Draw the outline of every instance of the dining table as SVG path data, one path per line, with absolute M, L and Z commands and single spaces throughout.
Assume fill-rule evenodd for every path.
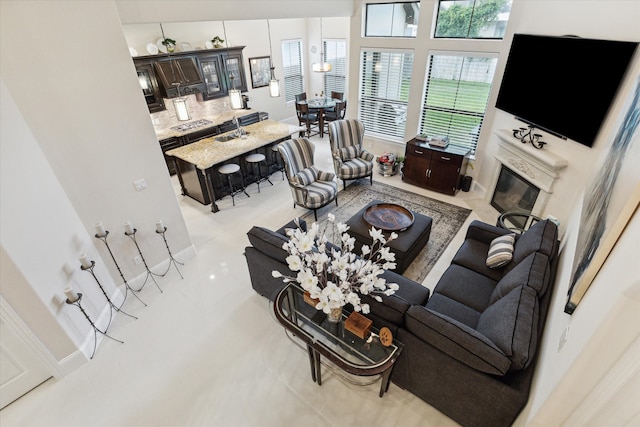
M 307 104 L 310 110 L 316 110 L 318 115 L 319 134 L 321 138 L 324 136 L 324 114 L 325 110 L 335 107 L 336 103 L 340 101 L 339 99 L 335 99 L 328 97 L 318 97 L 310 99 L 298 101 L 298 104 Z

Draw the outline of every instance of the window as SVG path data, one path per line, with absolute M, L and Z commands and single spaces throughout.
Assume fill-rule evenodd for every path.
M 366 5 L 365 32 L 365 37 L 416 37 L 420 6 L 420 2 L 400 2 L 396 3 L 379 3 Z
M 303 69 L 302 46 L 302 40 L 286 40 L 282 42 L 283 65 L 285 101 L 295 101 L 295 95 L 304 92 L 304 78 Z
M 486 38 L 503 39 L 510 12 L 512 0 L 440 0 L 438 9 L 435 33 L 435 38 Z
M 478 139 L 485 113 L 497 62 L 497 57 L 477 56 L 467 53 L 439 53 L 429 55 L 427 70 L 427 81 L 421 114 L 420 133 L 431 136 L 436 135 L 444 135 L 449 137 L 451 144 L 467 147 L 475 152 Z
M 378 51 L 362 50 L 360 69 L 361 71 L 359 97 L 359 119 L 364 123 L 366 131 L 392 139 L 403 140 L 405 133 L 407 104 L 409 93 L 410 81 L 413 65 L 413 52 L 401 51 Z
M 345 93 L 346 67 L 346 42 L 343 38 L 339 40 L 323 40 L 323 61 L 330 63 L 332 67 L 331 71 L 324 74 L 324 84 L 323 88 L 325 94 L 329 94 L 333 91 Z

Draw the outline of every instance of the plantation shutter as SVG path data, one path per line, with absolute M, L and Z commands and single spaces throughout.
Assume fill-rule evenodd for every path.
M 364 123 L 366 131 L 394 140 L 403 141 L 405 134 L 407 105 L 413 65 L 413 52 L 401 51 L 383 51 L 363 50 L 361 54 L 359 104 L 359 119 Z
M 343 38 L 336 40 L 323 40 L 323 61 L 332 64 L 332 70 L 324 74 L 324 92 L 326 95 L 330 95 L 332 91 L 345 93 L 346 69 L 346 42 Z
M 466 147 L 475 152 L 486 109 L 497 62 L 497 57 L 475 56 L 469 54 L 449 53 L 430 54 L 427 66 L 427 81 L 421 114 L 420 133 L 429 136 L 441 135 L 449 137 L 450 144 Z
M 282 42 L 283 66 L 285 101 L 295 101 L 295 95 L 304 92 L 304 78 L 303 71 L 302 44 L 301 40 L 286 40 Z

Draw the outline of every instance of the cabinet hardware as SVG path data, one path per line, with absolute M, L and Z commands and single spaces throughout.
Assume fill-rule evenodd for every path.
M 414 150 L 414 153 L 422 155 L 423 153 L 424 155 L 424 152 L 416 150 Z
M 452 158 L 448 157 L 441 156 L 441 159 L 446 161 L 450 161 L 451 159 Z

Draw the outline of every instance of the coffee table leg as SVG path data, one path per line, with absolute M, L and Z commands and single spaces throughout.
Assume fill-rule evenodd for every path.
M 321 373 L 320 352 L 314 351 L 315 363 L 315 368 L 317 380 L 317 384 L 320 385 L 322 384 Z
M 383 397 L 384 393 L 389 390 L 388 389 L 390 384 L 390 377 L 392 369 L 392 367 L 391 367 L 384 372 L 382 376 L 380 390 L 379 397 Z
M 316 383 L 316 374 L 315 357 L 315 353 L 311 346 L 307 346 L 309 357 L 309 361 L 310 363 L 312 380 Z

